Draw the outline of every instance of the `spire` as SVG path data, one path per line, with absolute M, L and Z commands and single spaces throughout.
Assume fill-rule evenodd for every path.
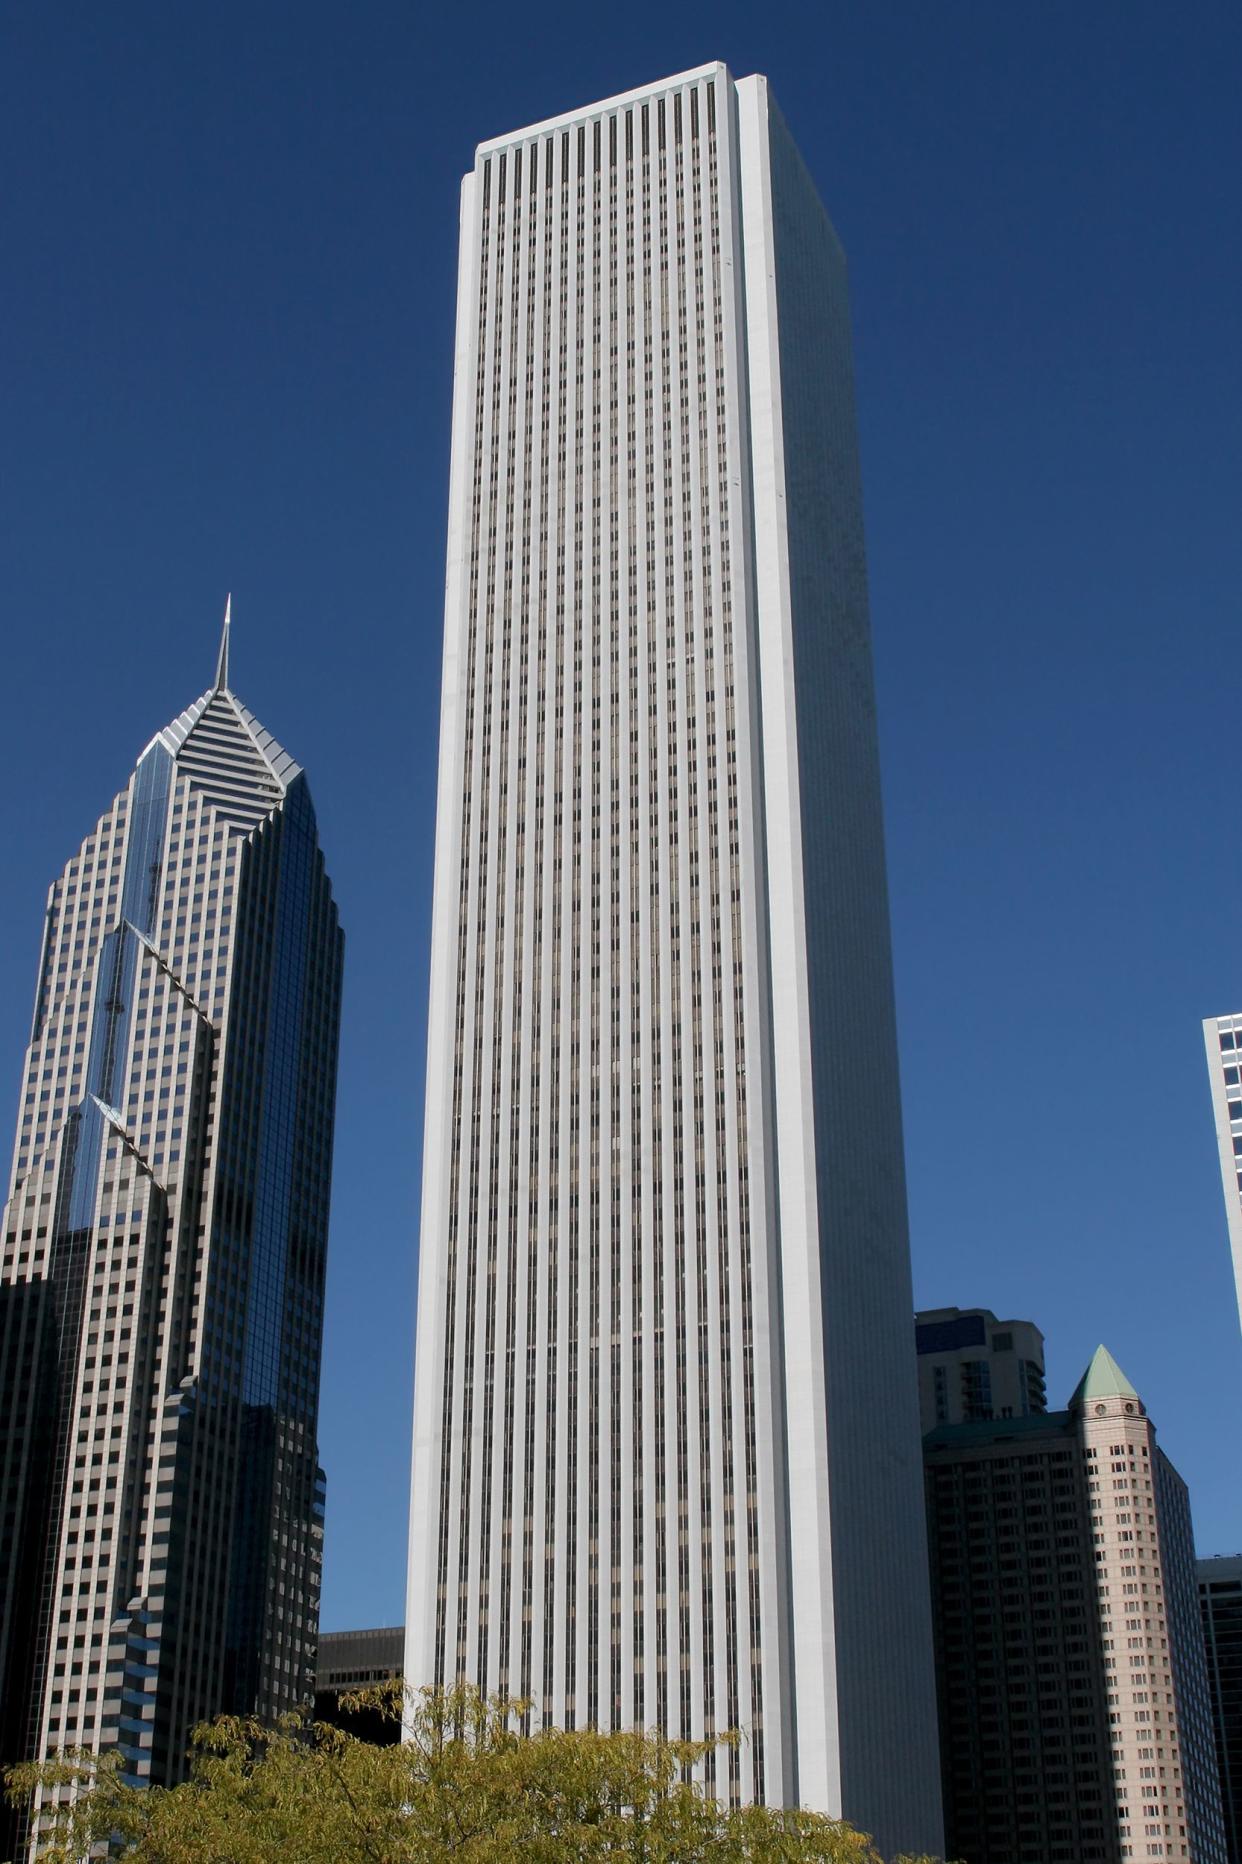
M 1069 1408 L 1073 1409 L 1091 1400 L 1118 1398 L 1137 1400 L 1138 1394 L 1106 1347 L 1101 1344 L 1096 1350 L 1088 1367 L 1070 1400 Z
M 231 614 L 231 592 L 227 597 L 217 667 L 214 691 L 219 692 L 229 690 L 229 645 Z

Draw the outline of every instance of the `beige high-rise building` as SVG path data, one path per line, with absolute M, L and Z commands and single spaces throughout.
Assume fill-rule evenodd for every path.
M 925 1446 L 948 1856 L 976 1864 L 1116 1864 L 1129 1859 L 1225 1864 L 1226 1854 L 1186 1487 L 1159 1447 L 1143 1402 L 1105 1348 L 1100 1346 L 1064 1412 L 941 1426 L 926 1437 Z

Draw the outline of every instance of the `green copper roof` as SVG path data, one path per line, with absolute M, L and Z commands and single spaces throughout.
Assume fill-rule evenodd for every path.
M 1137 1399 L 1139 1395 L 1106 1347 L 1101 1344 L 1097 1348 L 1088 1367 L 1070 1400 L 1070 1408 L 1091 1401 L 1117 1397 Z

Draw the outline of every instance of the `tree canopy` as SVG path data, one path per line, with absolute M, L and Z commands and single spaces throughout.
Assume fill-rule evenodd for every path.
M 122 1782 L 111 1757 L 74 1756 L 16 1767 L 8 1776 L 9 1797 L 20 1805 L 38 1791 L 43 1807 L 41 1864 L 79 1864 L 85 1856 L 125 1856 L 129 1864 L 440 1864 L 501 1864 L 518 1857 L 539 1864 L 575 1864 L 593 1858 L 659 1864 L 881 1864 L 868 1840 L 850 1827 L 808 1810 L 721 1806 L 708 1796 L 691 1771 L 716 1744 L 669 1741 L 653 1733 L 544 1730 L 525 1733 L 529 1705 L 460 1687 L 445 1691 L 424 1690 L 407 1708 L 410 1739 L 385 1748 L 295 1716 L 274 1727 L 226 1717 L 195 1731 L 190 1778 L 172 1789 L 140 1788 Z M 404 1710 L 399 1686 L 350 1699 L 398 1718 Z

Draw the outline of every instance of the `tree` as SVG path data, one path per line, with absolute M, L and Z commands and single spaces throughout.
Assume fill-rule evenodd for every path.
M 85 1856 L 125 1856 L 130 1864 L 441 1864 L 504 1864 L 517 1857 L 535 1864 L 570 1864 L 599 1859 L 655 1864 L 881 1864 L 867 1839 L 842 1823 L 805 1810 L 720 1807 L 690 1773 L 716 1744 L 671 1741 L 644 1732 L 524 1731 L 530 1705 L 461 1687 L 424 1691 L 409 1704 L 410 1740 L 383 1748 L 294 1716 L 274 1728 L 229 1717 L 204 1726 L 195 1733 L 190 1778 L 172 1789 L 136 1788 L 121 1781 L 111 1757 L 75 1756 L 13 1768 L 8 1777 L 9 1799 L 21 1805 L 39 1791 L 45 1828 L 41 1864 L 79 1864 Z M 397 1684 L 349 1699 L 400 1718 L 403 1694 Z

